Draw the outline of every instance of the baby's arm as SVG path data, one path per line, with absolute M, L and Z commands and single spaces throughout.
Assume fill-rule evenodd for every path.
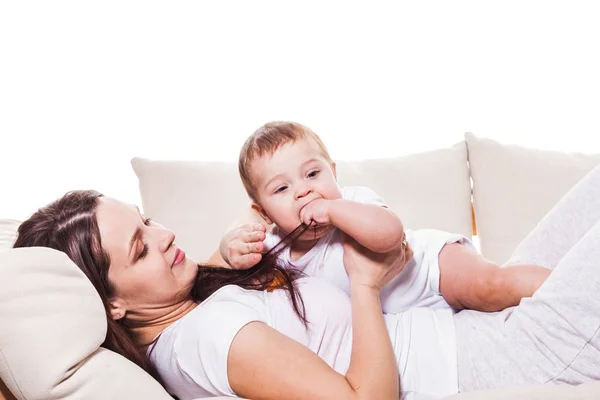
M 350 200 L 338 199 L 340 200 L 333 200 L 330 206 L 330 217 L 332 224 L 372 251 L 380 253 L 388 252 L 395 248 L 402 240 L 403 236 L 403 226 L 401 221 L 392 211 L 385 207 L 379 205 L 362 203 Z
M 363 203 L 350 200 L 339 199 L 330 201 L 329 208 L 330 220 L 332 224 L 372 251 L 380 253 L 388 252 L 395 248 L 402 241 L 404 232 L 402 223 L 398 217 L 389 209 L 380 205 Z

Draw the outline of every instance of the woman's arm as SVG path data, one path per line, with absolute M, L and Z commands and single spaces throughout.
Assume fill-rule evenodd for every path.
M 233 340 L 228 357 L 228 378 L 231 386 L 235 393 L 242 397 L 250 399 L 308 399 L 365 400 L 398 398 L 397 371 L 395 360 L 393 365 L 387 365 L 386 361 L 393 357 L 390 340 L 383 319 L 381 309 L 368 311 L 368 308 L 377 309 L 380 296 L 371 294 L 368 290 L 355 292 L 357 301 L 365 301 L 364 310 L 357 315 L 353 310 L 353 329 L 358 329 L 353 334 L 353 346 L 350 367 L 346 376 L 335 371 L 317 355 L 304 346 L 261 322 L 252 322 L 241 329 Z M 396 377 L 396 384 L 390 383 L 384 370 L 389 368 Z M 356 325 L 362 324 L 374 324 L 363 328 Z M 380 356 L 384 353 L 391 353 L 392 357 Z
M 231 387 L 238 395 L 253 399 L 370 399 L 397 399 L 400 393 L 397 363 L 383 317 L 379 296 L 381 288 L 402 270 L 407 261 L 397 250 L 385 254 L 373 253 L 345 235 L 344 240 L 345 255 L 344 261 L 350 277 L 351 289 L 353 339 L 350 364 L 346 375 L 337 373 L 312 351 L 261 322 L 252 322 L 240 330 L 231 344 L 228 361 L 228 377 Z
M 228 359 L 228 378 L 231 386 L 235 393 L 242 397 L 250 399 L 296 399 L 300 400 L 305 399 L 374 399 L 378 397 L 360 396 L 355 388 L 345 376 L 336 372 L 317 355 L 306 347 L 261 322 L 252 322 L 240 330 L 232 342 Z
M 395 355 L 383 317 L 380 300 L 380 291 L 368 286 L 356 284 L 349 287 L 352 300 L 353 340 L 351 362 L 345 378 L 350 383 L 359 399 L 397 399 L 399 395 L 399 388 L 398 369 Z

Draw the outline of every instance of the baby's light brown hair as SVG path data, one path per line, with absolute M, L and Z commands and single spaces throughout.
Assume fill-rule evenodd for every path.
M 317 134 L 307 127 L 301 124 L 293 122 L 278 121 L 274 121 L 265 124 L 255 131 L 245 142 L 240 152 L 238 164 L 239 173 L 243 184 L 249 196 L 254 202 L 258 203 L 257 196 L 257 189 L 253 180 L 250 169 L 250 165 L 252 161 L 266 155 L 272 155 L 283 145 L 307 138 L 314 140 L 320 148 L 324 156 L 331 166 L 334 164 L 324 144 Z

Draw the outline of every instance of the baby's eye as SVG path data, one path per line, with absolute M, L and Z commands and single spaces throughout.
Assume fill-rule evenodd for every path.
M 278 188 L 274 191 L 274 193 L 278 194 L 276 193 L 281 193 L 287 189 L 287 186 L 282 186 Z
M 315 171 L 311 171 L 307 176 L 310 178 L 317 176 L 320 172 L 319 170 L 313 170 Z
M 148 226 L 152 220 L 151 218 L 145 218 L 144 221 L 144 225 Z

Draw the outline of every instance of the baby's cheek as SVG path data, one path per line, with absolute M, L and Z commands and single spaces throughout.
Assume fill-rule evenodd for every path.
M 340 189 L 336 187 L 330 194 L 329 199 L 333 200 L 342 198 L 342 193 Z

